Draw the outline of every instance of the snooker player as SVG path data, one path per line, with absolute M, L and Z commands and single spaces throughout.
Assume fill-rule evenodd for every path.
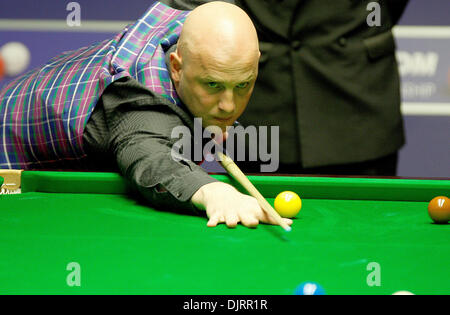
M 252 228 L 260 223 L 276 224 L 260 207 L 256 199 L 239 192 L 232 186 L 213 179 L 199 165 L 188 159 L 175 160 L 172 156 L 172 147 L 176 139 L 171 139 L 171 132 L 176 127 L 184 125 L 192 129 L 194 117 L 201 118 L 203 127 L 217 126 L 226 134 L 226 126 L 231 126 L 243 112 L 249 101 L 257 76 L 260 55 L 256 30 L 246 13 L 232 4 L 217 2 L 202 5 L 191 12 L 175 10 L 156 1 L 138 21 L 129 25 L 113 39 L 64 54 L 51 60 L 43 68 L 32 71 L 17 79 L 0 91 L 0 116 L 1 122 L 0 169 L 102 169 L 116 168 L 131 182 L 133 187 L 156 208 L 190 211 L 205 210 L 209 220 L 207 225 L 211 227 L 223 223 L 232 228 L 239 223 Z M 292 224 L 292 220 L 284 219 L 287 224 Z

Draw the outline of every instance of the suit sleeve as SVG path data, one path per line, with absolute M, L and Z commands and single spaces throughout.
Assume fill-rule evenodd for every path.
M 110 149 L 115 157 L 121 173 L 131 182 L 133 187 L 154 206 L 165 210 L 184 211 L 196 211 L 190 200 L 193 194 L 201 187 L 206 184 L 217 181 L 208 175 L 206 171 L 189 159 L 174 159 L 172 147 L 180 139 L 171 139 L 172 128 L 185 125 L 182 119 L 165 104 L 161 104 L 165 101 L 153 95 L 137 82 L 131 79 L 123 79 L 107 88 L 102 97 L 106 120 L 110 134 L 109 143 Z
M 395 1 L 390 1 L 386 2 L 390 12 L 391 18 L 393 25 L 396 25 L 402 16 L 407 5 L 409 0 L 399 0 Z

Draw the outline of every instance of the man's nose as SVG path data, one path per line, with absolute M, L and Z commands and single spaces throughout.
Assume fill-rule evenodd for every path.
M 235 110 L 235 106 L 233 94 L 233 91 L 225 90 L 221 96 L 221 98 L 219 104 L 219 109 L 227 113 L 231 113 Z

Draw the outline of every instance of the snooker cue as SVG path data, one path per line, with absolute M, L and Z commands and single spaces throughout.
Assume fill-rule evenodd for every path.
M 236 180 L 255 198 L 256 198 L 259 204 L 264 211 L 275 220 L 277 224 L 281 226 L 285 231 L 289 232 L 292 228 L 286 223 L 283 220 L 279 214 L 273 208 L 250 181 L 234 162 L 234 161 L 222 152 L 218 151 L 217 153 L 219 160 L 221 164 L 229 174 Z

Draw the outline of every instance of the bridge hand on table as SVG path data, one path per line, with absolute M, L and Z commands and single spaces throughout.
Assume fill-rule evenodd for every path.
M 209 220 L 207 224 L 208 227 L 214 227 L 224 222 L 229 227 L 236 227 L 238 223 L 242 223 L 245 227 L 255 227 L 260 223 L 277 224 L 274 220 L 263 211 L 255 198 L 241 193 L 231 185 L 219 182 L 204 185 L 192 196 L 192 201 L 196 207 L 206 211 Z M 288 225 L 292 225 L 292 220 L 288 219 L 283 219 Z

